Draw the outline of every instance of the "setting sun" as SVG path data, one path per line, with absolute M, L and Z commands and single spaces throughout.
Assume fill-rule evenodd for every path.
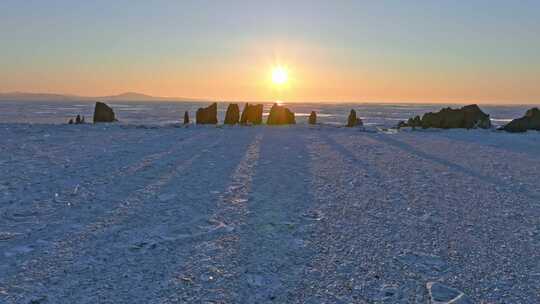
M 288 80 L 288 74 L 287 70 L 283 67 L 274 67 L 272 71 L 272 82 L 277 85 L 281 85 L 286 83 Z

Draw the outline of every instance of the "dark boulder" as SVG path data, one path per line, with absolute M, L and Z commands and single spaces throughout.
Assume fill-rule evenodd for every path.
M 94 113 L 93 120 L 94 123 L 103 122 L 112 122 L 116 121 L 115 116 L 113 109 L 104 103 L 100 102 L 96 102 L 95 107 Z
M 308 122 L 309 124 L 313 125 L 317 123 L 317 115 L 315 111 L 312 111 L 309 117 Z
M 356 111 L 353 109 L 352 108 L 348 117 L 347 126 L 348 127 L 363 126 L 363 124 L 362 120 L 358 117 L 357 116 Z
M 440 128 L 444 129 L 457 128 L 463 128 L 467 129 L 476 128 L 481 128 L 486 129 L 491 127 L 491 123 L 489 115 L 484 113 L 477 105 L 470 105 L 457 109 L 445 108 L 438 112 L 434 113 L 431 112 L 424 114 L 421 120 L 421 124 L 422 128 Z
M 399 127 L 407 127 L 438 128 L 446 129 L 457 128 L 463 128 L 467 129 L 476 128 L 480 128 L 487 129 L 491 127 L 491 123 L 490 116 L 482 111 L 476 104 L 461 107 L 460 109 L 444 108 L 438 112 L 430 112 L 423 115 L 421 119 L 419 115 L 411 118 L 405 123 L 400 124 Z
M 528 130 L 535 130 L 540 131 L 540 109 L 536 107 L 528 110 L 524 116 L 520 118 L 512 120 L 512 121 L 500 129 L 510 132 L 525 132 Z
M 77 115 L 75 121 L 76 124 L 80 124 L 81 122 L 81 116 L 79 115 Z
M 68 122 L 68 124 L 73 124 L 73 122 L 74 124 L 73 119 L 70 119 Z
M 279 106 L 278 104 L 274 104 L 271 109 L 267 120 L 267 124 L 270 125 L 277 125 L 296 124 L 295 118 L 295 114 L 292 112 L 287 108 L 283 106 Z
M 253 105 L 249 105 L 247 102 L 242 113 L 241 118 L 240 120 L 241 124 L 253 124 L 257 125 L 262 123 L 263 105 L 261 104 Z
M 228 108 L 227 109 L 224 124 L 233 125 L 238 124 L 240 119 L 240 113 L 239 106 L 236 104 L 229 104 Z
M 182 123 L 186 124 L 189 124 L 190 122 L 189 115 L 188 111 L 185 111 L 184 118 L 184 122 Z
M 214 103 L 209 106 L 205 108 L 199 108 L 196 113 L 196 123 L 199 124 L 217 124 L 217 103 Z

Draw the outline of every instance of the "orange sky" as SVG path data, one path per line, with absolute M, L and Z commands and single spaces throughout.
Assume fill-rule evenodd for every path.
M 0 92 L 18 91 L 98 96 L 113 95 L 129 91 L 158 96 L 198 98 L 216 100 L 252 100 L 381 102 L 540 103 L 540 20 L 536 13 L 540 5 L 495 1 L 487 7 L 480 0 L 467 3 L 431 3 L 401 4 L 380 2 L 368 3 L 348 1 L 339 5 L 324 1 L 270 2 L 263 5 L 259 2 L 240 1 L 203 3 L 198 1 L 172 2 L 159 6 L 120 0 L 112 4 L 105 1 L 77 3 L 60 0 L 54 6 L 43 3 L 14 2 L 0 6 L 0 39 L 3 43 L 0 58 Z M 271 69 L 279 64 L 288 67 L 290 80 L 285 87 L 277 88 L 271 81 Z

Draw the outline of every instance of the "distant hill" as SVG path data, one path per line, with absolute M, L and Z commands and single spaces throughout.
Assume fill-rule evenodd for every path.
M 0 101 L 186 101 L 190 102 L 205 101 L 200 99 L 177 97 L 158 97 L 132 92 L 128 92 L 117 95 L 94 97 L 89 97 L 73 95 L 69 95 L 45 93 L 10 92 L 6 93 L 0 93 Z

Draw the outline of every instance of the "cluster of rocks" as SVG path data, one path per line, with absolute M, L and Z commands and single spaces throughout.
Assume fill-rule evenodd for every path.
M 236 104 L 229 104 L 225 115 L 224 124 L 229 125 L 243 124 L 244 125 L 257 125 L 262 124 L 263 118 L 263 105 L 261 104 L 251 105 L 247 102 L 240 116 L 240 107 Z M 272 108 L 266 124 L 273 125 L 295 124 L 295 117 L 293 112 L 282 106 L 275 104 Z M 217 103 L 214 103 L 205 108 L 198 108 L 196 115 L 196 124 L 218 124 L 217 113 Z M 185 113 L 184 123 L 189 123 L 189 118 L 187 112 Z
M 421 117 L 417 116 L 409 118 L 407 122 L 402 121 L 398 124 L 398 128 L 404 127 L 421 128 L 439 128 L 443 129 L 460 128 L 469 129 L 478 128 L 487 129 L 492 128 L 490 116 L 482 111 L 476 104 L 465 106 L 459 109 L 445 108 L 436 113 L 430 112 L 425 114 Z M 528 110 L 523 117 L 512 120 L 511 122 L 499 128 L 499 130 L 503 130 L 509 132 L 525 132 L 528 130 L 535 130 L 540 131 L 540 109 L 536 107 Z
M 423 115 L 422 118 L 418 116 L 411 118 L 406 122 L 399 122 L 398 127 L 405 127 L 438 128 L 444 129 L 459 128 L 469 129 L 476 128 L 482 128 L 484 129 L 491 128 L 491 123 L 490 116 L 482 111 L 476 104 L 465 106 L 459 109 L 444 108 L 438 112 L 430 112 Z
M 102 102 L 96 102 L 93 117 L 93 123 L 108 122 L 113 122 L 117 121 L 115 117 L 115 114 L 112 108 Z M 69 119 L 68 124 L 83 124 L 86 122 L 84 116 L 78 115 L 73 119 Z
M 528 110 L 523 117 L 513 120 L 509 123 L 500 129 L 505 131 L 514 133 L 517 132 L 525 132 L 528 130 L 535 130 L 540 131 L 540 110 L 536 107 Z
M 77 115 L 75 119 L 76 120 L 70 119 L 68 122 L 68 124 L 84 124 L 85 122 L 85 118 L 83 115 L 81 118 L 81 115 Z
M 224 124 L 230 125 L 243 124 L 252 124 L 257 125 L 262 123 L 263 104 L 253 105 L 246 103 L 241 116 L 239 106 L 236 104 L 229 104 L 225 115 Z M 205 108 L 199 108 L 196 113 L 196 124 L 218 124 L 217 113 L 217 103 L 214 103 Z M 186 110 L 184 117 L 184 122 L 185 124 L 189 123 L 189 116 Z
M 439 128 L 443 129 L 462 128 L 467 129 L 478 128 L 487 129 L 492 127 L 490 116 L 482 111 L 475 103 L 458 109 L 444 108 L 438 112 L 430 112 L 420 116 L 409 118 L 407 122 L 401 121 L 397 127 L 428 128 Z M 258 125 L 263 123 L 263 104 L 252 105 L 246 103 L 241 114 L 238 104 L 229 104 L 225 117 L 224 124 L 229 125 Z M 540 109 L 536 107 L 528 110 L 523 117 L 514 120 L 499 129 L 510 132 L 525 132 L 530 129 L 540 131 Z M 271 109 L 267 121 L 267 125 L 279 125 L 296 124 L 295 114 L 286 107 L 274 104 Z M 96 102 L 93 117 L 93 123 L 117 121 L 113 108 L 102 102 Z M 210 106 L 198 109 L 196 113 L 196 124 L 217 124 L 217 103 L 212 103 Z M 356 111 L 352 109 L 349 114 L 346 127 L 363 126 L 363 121 L 357 115 Z M 85 116 L 77 115 L 75 119 L 70 119 L 67 124 L 85 124 Z M 312 110 L 307 121 L 311 125 L 317 124 L 317 113 Z M 185 110 L 184 117 L 184 124 L 190 124 L 189 112 Z
M 226 111 L 224 122 L 227 125 L 234 125 L 238 124 L 247 125 L 259 125 L 263 123 L 263 104 L 252 104 L 246 103 L 241 114 L 238 104 L 229 104 Z M 271 125 L 283 125 L 296 124 L 295 113 L 289 109 L 276 103 L 271 108 L 267 119 L 266 124 Z M 217 103 L 212 103 L 210 106 L 199 108 L 196 112 L 196 124 L 218 124 L 217 111 Z M 96 101 L 93 119 L 94 123 L 103 122 L 112 122 L 117 121 L 113 109 L 104 103 Z M 356 114 L 356 110 L 351 110 L 348 118 L 347 127 L 363 126 L 363 122 Z M 315 111 L 311 111 L 308 122 L 311 126 L 317 124 L 317 115 Z M 187 125 L 190 121 L 189 112 L 185 110 L 183 123 Z M 74 123 L 84 123 L 84 117 L 77 116 Z M 73 125 L 73 119 L 68 122 Z
M 238 124 L 245 125 L 259 125 L 263 123 L 263 104 L 252 104 L 246 103 L 241 114 L 238 104 L 229 104 L 226 111 L 224 122 L 227 125 L 234 125 Z M 266 123 L 268 125 L 283 125 L 296 124 L 295 113 L 289 109 L 276 103 L 271 108 Z M 196 113 L 196 124 L 218 124 L 217 113 L 217 103 L 212 103 L 211 105 L 205 108 L 199 108 Z M 356 110 L 351 110 L 348 119 L 347 127 L 363 126 L 363 122 L 356 114 Z M 317 124 L 317 115 L 315 111 L 311 111 L 308 122 L 311 126 Z M 184 115 L 184 124 L 189 124 L 190 120 L 187 110 Z

